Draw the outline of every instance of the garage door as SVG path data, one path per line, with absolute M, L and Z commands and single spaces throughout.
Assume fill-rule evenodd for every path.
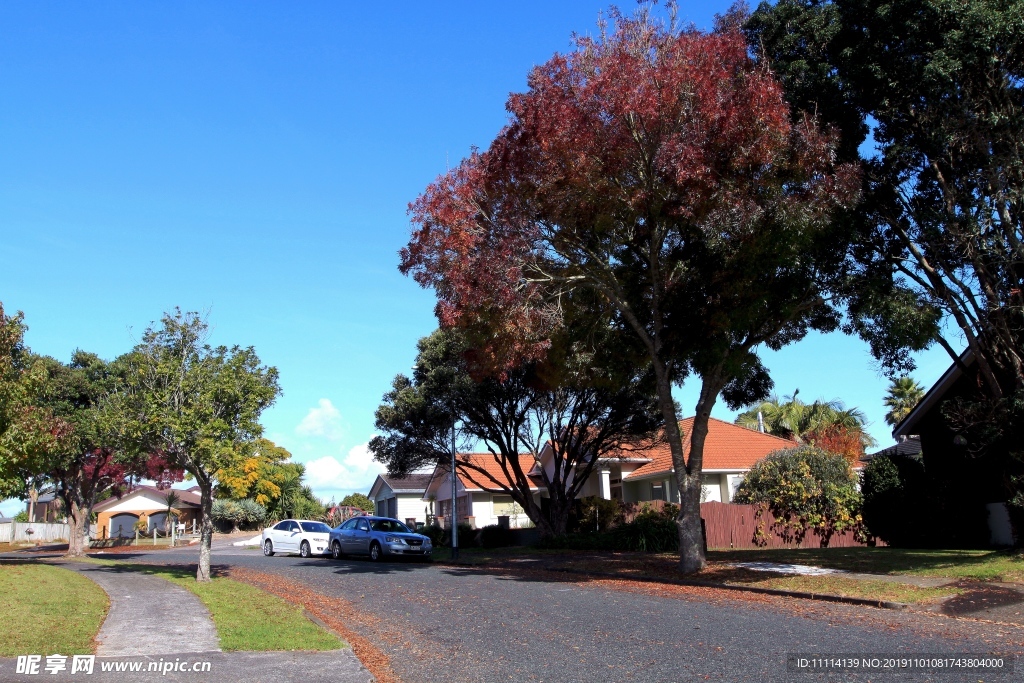
M 138 521 L 138 516 L 131 514 L 120 514 L 111 518 L 109 532 L 109 537 L 121 537 L 126 538 L 135 536 L 134 526 Z

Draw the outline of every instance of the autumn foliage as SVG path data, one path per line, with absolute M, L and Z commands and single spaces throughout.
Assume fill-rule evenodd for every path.
M 409 208 L 418 230 L 401 254 L 401 269 L 438 294 L 437 314 L 443 326 L 487 324 L 493 350 L 515 363 L 543 353 L 547 333 L 560 322 L 559 297 L 573 281 L 588 278 L 581 265 L 598 258 L 614 267 L 646 256 L 631 251 L 653 227 L 648 220 L 666 221 L 678 230 L 662 244 L 678 259 L 701 256 L 689 251 L 693 232 L 720 230 L 722 239 L 745 239 L 749 227 L 780 213 L 820 215 L 851 198 L 857 185 L 852 167 L 832 168 L 832 139 L 808 120 L 794 126 L 780 87 L 768 69 L 750 60 L 743 36 L 736 32 L 667 31 L 648 21 L 617 16 L 615 35 L 578 39 L 575 52 L 556 56 L 530 73 L 528 92 L 512 95 L 507 104 L 511 120 L 486 151 L 475 153 L 430 186 Z M 782 179 L 786 186 L 782 192 L 772 190 Z
M 585 320 L 630 332 L 649 358 L 681 499 L 679 526 L 682 571 L 698 571 L 704 564 L 699 522 L 700 476 L 708 415 L 720 395 L 734 408 L 766 398 L 772 383 L 756 352 L 761 347 L 778 348 L 801 338 L 811 329 L 832 331 L 840 324 L 833 293 L 839 289 L 851 239 L 832 218 L 837 210 L 853 206 L 860 182 L 855 167 L 835 163 L 836 138 L 808 116 L 793 116 L 769 67 L 752 59 L 735 17 L 728 17 L 710 34 L 654 19 L 649 5 L 642 5 L 632 18 L 611 12 L 613 26 L 602 25 L 598 36 L 577 38 L 574 51 L 554 57 L 530 72 L 527 92 L 512 95 L 506 104 L 511 120 L 486 150 L 475 153 L 431 185 L 409 208 L 416 228 L 401 256 L 401 270 L 438 294 L 437 314 L 442 326 L 460 326 L 478 340 L 478 360 L 500 372 L 545 355 L 557 330 Z M 688 449 L 684 450 L 671 388 L 689 376 L 699 376 L 701 388 Z

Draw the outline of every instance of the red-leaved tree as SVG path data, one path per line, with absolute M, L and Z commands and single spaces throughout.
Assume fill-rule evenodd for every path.
M 440 323 L 482 331 L 495 370 L 545 355 L 549 336 L 577 300 L 600 309 L 610 325 L 631 329 L 645 348 L 654 373 L 680 500 L 679 527 L 682 571 L 697 572 L 705 565 L 699 511 L 704 443 L 711 410 L 720 395 L 733 407 L 766 397 L 772 383 L 755 352 L 763 345 L 774 349 L 801 338 L 810 329 L 833 330 L 840 320 L 829 295 L 843 276 L 848 241 L 833 214 L 854 202 L 860 182 L 853 167 L 833 165 L 834 138 L 806 116 L 797 126 L 768 67 L 752 61 L 733 15 L 710 34 L 656 20 L 646 6 L 629 18 L 614 12 L 595 38 L 578 38 L 573 52 L 556 56 L 530 73 L 528 91 L 509 98 L 510 122 L 485 152 L 475 153 L 427 188 L 410 208 L 416 230 L 402 255 L 401 270 L 437 292 Z M 691 434 L 682 435 L 671 388 L 694 374 L 702 384 Z M 566 296 L 587 289 L 590 297 Z M 690 440 L 686 459 L 683 438 Z

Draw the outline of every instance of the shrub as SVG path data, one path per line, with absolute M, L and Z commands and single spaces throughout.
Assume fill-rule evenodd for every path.
M 862 475 L 863 517 L 869 533 L 881 539 L 891 546 L 904 547 L 919 547 L 928 543 L 929 529 L 934 527 L 925 518 L 929 509 L 924 465 L 916 459 L 904 456 L 880 456 L 874 458 L 865 468 Z
M 449 532 L 436 524 L 430 524 L 419 530 L 419 532 L 431 539 L 431 542 L 434 547 L 443 547 L 447 545 L 450 538 Z
M 430 537 L 433 547 L 451 547 L 451 536 L 450 529 L 444 528 L 434 524 L 425 527 L 417 532 Z M 478 530 L 474 529 L 467 523 L 458 523 L 458 538 L 460 548 L 468 548 L 477 547 L 478 541 Z
M 801 540 L 809 529 L 816 531 L 822 540 L 822 547 L 826 546 L 834 533 L 863 528 L 860 510 L 862 499 L 857 487 L 857 478 L 845 457 L 809 445 L 776 451 L 754 465 L 742 482 L 735 498 L 735 502 L 759 505 L 759 514 L 768 509 L 775 518 L 772 530 L 787 540 Z M 756 533 L 760 539 L 766 537 L 762 522 Z
M 221 529 L 238 529 L 244 527 L 252 528 L 261 524 L 267 518 L 267 511 L 263 506 L 250 499 L 233 500 L 229 499 L 218 499 L 213 502 L 211 516 L 215 524 Z
M 509 529 L 498 525 L 490 525 L 482 528 L 479 533 L 479 542 L 482 547 L 488 549 L 504 547 L 508 547 L 514 544 L 514 535 Z
M 619 501 L 615 499 L 604 499 L 598 496 L 589 496 L 580 499 L 576 502 L 570 522 L 570 528 L 586 532 L 591 531 L 606 531 L 616 524 L 622 521 L 622 508 Z
M 13 519 L 15 523 L 27 523 L 29 520 L 28 515 L 28 511 L 22 510 L 15 515 Z
M 678 506 L 668 504 L 661 510 L 647 509 L 638 514 L 633 521 L 621 524 L 607 531 L 595 532 L 586 532 L 542 539 L 539 544 L 541 548 L 608 551 L 674 552 L 678 550 L 678 532 L 675 522 L 675 517 L 678 512 Z

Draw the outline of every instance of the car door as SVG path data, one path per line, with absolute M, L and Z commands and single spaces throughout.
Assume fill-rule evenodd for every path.
M 283 551 L 290 552 L 298 551 L 298 546 L 300 531 L 297 521 L 287 521 L 285 529 L 281 533 L 281 547 Z
M 368 554 L 371 536 L 370 531 L 370 527 L 367 519 L 360 517 L 357 521 L 356 527 L 352 537 L 352 546 L 353 550 L 350 552 L 361 554 Z
M 266 536 L 271 542 L 275 550 L 283 550 L 282 540 L 283 532 L 287 525 L 287 521 L 282 521 L 267 530 L 267 534 Z
M 354 553 L 353 536 L 356 526 L 357 520 L 354 518 L 345 522 L 339 529 L 339 540 L 343 552 L 348 553 Z

